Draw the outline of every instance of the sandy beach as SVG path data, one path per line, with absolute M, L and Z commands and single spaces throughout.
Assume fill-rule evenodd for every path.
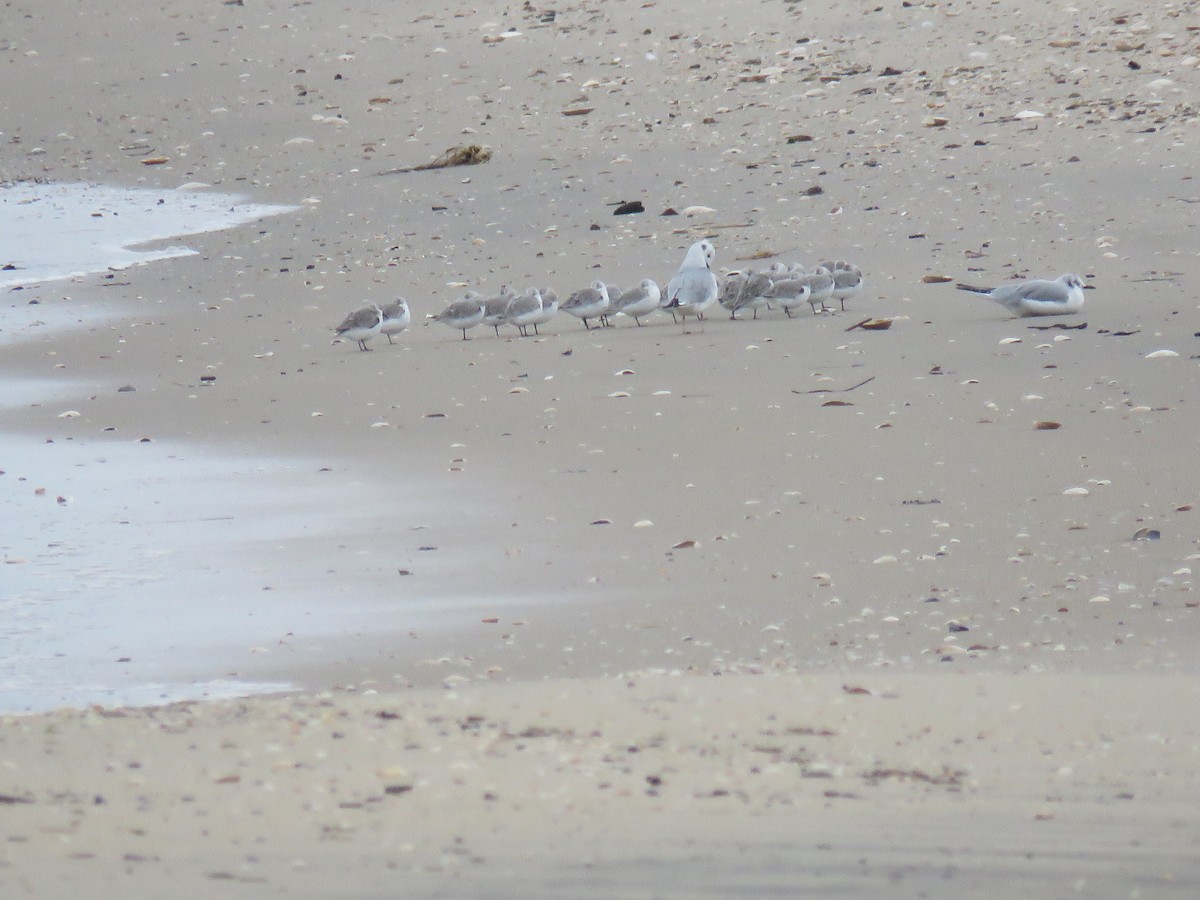
M 21 185 L 83 182 L 286 207 L 249 224 L 170 239 L 196 254 L 4 289 L 0 320 L 3 533 L 0 887 L 6 896 L 66 897 L 105 883 L 134 896 L 679 897 L 713 896 L 1193 897 L 1200 888 L 1198 617 L 1195 449 L 1200 392 L 1196 156 L 1200 20 L 1194 3 L 1155 8 L 958 4 L 610 3 L 448 8 L 431 4 L 48 3 L 9 10 L 0 44 L 0 180 Z M 854 260 L 866 273 L 863 293 L 833 314 L 714 316 L 682 328 L 665 315 L 590 330 L 562 313 L 535 338 L 480 327 L 462 335 L 427 318 L 467 290 L 667 281 L 694 240 L 713 241 L 718 273 L 790 261 Z M 1079 315 L 1021 320 L 953 283 L 992 284 L 1077 271 L 1090 287 Z M 413 325 L 364 353 L 331 331 L 352 308 L 408 298 Z M 460 144 L 492 151 L 479 165 L 410 171 Z M 19 278 L 22 249 L 4 243 L 0 267 Z

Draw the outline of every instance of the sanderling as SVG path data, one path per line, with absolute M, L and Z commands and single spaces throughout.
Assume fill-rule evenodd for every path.
M 623 293 L 612 303 L 612 311 L 633 318 L 638 326 L 641 326 L 640 318 L 648 315 L 658 310 L 661 297 L 661 290 L 656 281 L 652 279 L 643 279 L 637 287 Z
M 721 283 L 718 298 L 718 304 L 731 313 L 731 318 L 736 318 L 737 303 L 748 280 L 748 274 L 743 272 L 734 272 L 725 276 Z
M 483 302 L 484 310 L 482 324 L 493 327 L 497 337 L 500 325 L 506 324 L 506 312 L 508 305 L 517 295 L 505 284 L 498 295 L 486 298 Z
M 337 336 L 357 343 L 360 350 L 367 350 L 366 341 L 380 333 L 381 326 L 383 319 L 383 314 L 379 306 L 372 304 L 349 313 L 342 322 L 334 329 Z
M 588 287 L 574 292 L 565 302 L 561 304 L 560 309 L 580 319 L 586 328 L 590 330 L 589 319 L 598 318 L 607 314 L 610 302 L 606 284 L 602 281 L 596 280 Z
M 484 300 L 477 294 L 472 292 L 458 300 L 453 301 L 434 317 L 434 320 L 447 326 L 462 331 L 464 340 L 467 340 L 466 331 L 482 322 L 484 314 Z
M 835 284 L 834 277 L 827 267 L 821 264 L 803 276 L 810 289 L 810 294 L 808 301 L 815 315 L 818 311 L 818 306 L 822 312 L 827 310 L 826 303 L 833 297 Z
M 716 304 L 719 291 L 716 277 L 710 268 L 715 256 L 715 248 L 709 240 L 702 240 L 690 246 L 679 269 L 669 282 L 666 294 L 667 303 L 665 308 L 683 318 L 686 330 L 686 317 L 690 315 L 702 319 L 704 312 Z
M 539 335 L 538 326 L 550 322 L 557 313 L 559 308 L 559 299 L 557 293 L 549 288 L 541 288 L 539 292 L 541 300 L 541 310 L 533 319 L 531 323 L 534 327 L 535 335 Z
M 509 302 L 505 311 L 505 321 L 517 328 L 522 336 L 528 336 L 527 329 L 529 325 L 536 325 L 542 310 L 542 297 L 537 287 L 529 287 L 524 294 L 513 297 Z
M 401 297 L 383 307 L 381 311 L 382 317 L 380 332 L 388 338 L 389 344 L 393 343 L 392 336 L 401 332 L 407 328 L 411 321 L 411 314 L 407 300 Z
M 979 287 L 958 283 L 956 288 L 985 295 L 1019 317 L 1062 315 L 1076 313 L 1082 308 L 1084 301 L 1084 283 L 1080 276 L 1073 274 L 1065 274 L 1054 280 L 1037 279 L 991 288 Z
M 792 310 L 809 300 L 811 293 L 810 285 L 803 274 L 789 271 L 788 273 L 772 281 L 772 285 L 766 293 L 766 298 L 776 303 L 783 308 L 788 318 L 792 318 Z
M 752 310 L 752 318 L 757 319 L 757 309 L 768 305 L 770 298 L 770 292 L 774 282 L 788 277 L 788 267 L 777 261 L 764 270 L 750 274 L 735 311 Z
M 862 271 L 857 265 L 840 260 L 836 261 L 827 261 L 820 264 L 830 271 L 834 279 L 834 287 L 832 297 L 840 302 L 841 309 L 845 311 L 845 302 L 857 296 L 862 290 L 864 281 Z

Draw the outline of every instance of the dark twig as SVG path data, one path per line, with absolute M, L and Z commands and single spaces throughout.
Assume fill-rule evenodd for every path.
M 874 380 L 877 376 L 871 376 L 866 379 L 850 387 L 839 389 L 831 389 L 827 388 L 802 391 L 792 389 L 792 393 L 799 394 L 843 393 L 852 391 Z

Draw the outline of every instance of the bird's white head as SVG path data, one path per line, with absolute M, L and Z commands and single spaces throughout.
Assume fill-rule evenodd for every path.
M 698 267 L 703 266 L 710 269 L 715 257 L 715 247 L 709 240 L 701 240 L 690 246 L 683 263 L 684 267 Z

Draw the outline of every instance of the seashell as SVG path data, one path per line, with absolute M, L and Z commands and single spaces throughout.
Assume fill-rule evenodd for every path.
M 1148 354 L 1143 358 L 1148 359 L 1167 358 L 1178 357 L 1179 353 L 1175 351 L 1167 349 L 1159 349 Z

